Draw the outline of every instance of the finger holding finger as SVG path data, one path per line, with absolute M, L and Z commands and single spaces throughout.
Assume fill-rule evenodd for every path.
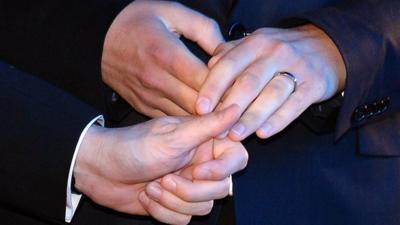
M 173 133 L 166 134 L 167 142 L 175 148 L 181 149 L 185 151 L 191 150 L 203 143 L 217 136 L 224 131 L 233 125 L 238 119 L 240 115 L 239 113 L 239 109 L 237 105 L 233 105 L 223 110 L 210 113 L 206 115 L 197 117 L 179 124 L 177 126 Z
M 232 84 L 236 78 L 250 63 L 256 59 L 257 55 L 253 48 L 247 42 L 243 42 L 237 46 L 227 53 L 216 63 L 210 71 L 208 76 L 204 83 L 199 92 L 199 96 L 196 102 L 196 111 L 201 115 L 209 112 L 213 110 L 216 106 L 225 92 Z
M 232 174 L 237 172 L 245 168 L 247 164 L 248 160 L 248 153 L 244 147 L 240 142 L 236 142 L 232 141 L 228 138 L 220 140 L 216 139 L 214 141 L 214 160 L 202 163 L 196 166 L 193 170 L 193 178 L 200 180 L 220 180 L 224 179 L 228 177 Z
M 146 192 L 151 199 L 157 202 L 161 205 L 171 210 L 182 214 L 191 215 L 199 215 L 197 216 L 207 215 L 211 210 L 213 206 L 213 201 L 211 200 L 196 202 L 190 201 L 185 201 L 168 191 L 162 188 L 158 182 L 152 182 L 146 186 Z
M 237 46 L 241 41 L 242 39 L 238 40 L 237 40 L 224 43 L 220 44 L 215 50 L 211 58 L 208 63 L 208 68 L 210 68 L 211 69 L 223 56 L 233 48 Z
M 161 182 L 161 186 L 174 195 L 178 196 L 180 198 L 185 201 L 192 202 L 201 202 L 224 198 L 228 195 L 229 189 L 229 182 L 228 178 L 223 179 L 215 181 L 205 180 L 189 180 L 179 176 L 173 174 L 169 174 L 162 178 Z

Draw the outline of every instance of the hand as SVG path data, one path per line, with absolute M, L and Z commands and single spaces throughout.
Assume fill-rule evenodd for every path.
M 155 214 L 156 218 L 166 222 L 170 222 L 175 219 L 182 222 L 182 218 L 187 219 L 187 215 L 170 218 L 169 214 L 174 212 L 162 206 L 162 211 L 155 212 L 151 210 L 147 211 L 147 205 L 143 205 L 146 201 L 144 194 L 140 194 L 144 190 L 147 183 L 169 173 L 177 171 L 186 166 L 193 165 L 198 162 L 207 163 L 200 159 L 210 159 L 204 156 L 210 155 L 214 146 L 207 144 L 211 139 L 232 125 L 239 118 L 238 108 L 234 106 L 226 110 L 201 117 L 169 117 L 161 118 L 127 128 L 114 128 L 108 129 L 94 126 L 90 128 L 80 148 L 74 171 L 75 187 L 98 204 L 123 212 L 140 215 Z M 215 165 L 210 168 L 219 169 L 223 167 L 224 174 L 229 174 L 243 168 L 247 161 L 246 154 L 244 148 L 235 147 L 236 151 L 228 145 L 226 150 L 220 148 L 218 152 L 224 152 L 213 162 L 207 162 Z M 199 206 L 192 213 L 200 214 L 205 212 L 204 208 L 210 204 L 189 204 Z M 202 164 L 199 164 L 199 169 L 193 169 L 194 173 L 201 178 Z M 222 166 L 226 162 L 231 166 Z M 222 172 L 213 171 L 214 175 Z
M 182 115 L 195 114 L 195 103 L 199 89 L 209 71 L 206 65 L 191 53 L 179 39 L 180 34 L 195 42 L 211 55 L 215 49 L 223 40 L 216 22 L 209 18 L 178 3 L 162 1 L 152 1 L 138 0 L 133 2 L 124 9 L 113 22 L 105 38 L 102 60 L 102 77 L 105 83 L 117 92 L 138 111 L 151 117 L 156 117 L 164 115 Z
M 179 222 L 179 224 L 187 224 L 190 220 L 192 215 L 206 215 L 211 211 L 213 204 L 213 200 L 226 197 L 229 193 L 230 183 L 229 175 L 230 175 L 242 169 L 246 166 L 248 155 L 244 147 L 238 142 L 234 142 L 227 138 L 222 140 L 212 140 L 199 147 L 189 166 L 173 174 L 169 174 L 158 180 L 150 183 L 146 186 L 146 192 L 142 194 L 142 204 L 151 215 L 161 221 L 169 221 L 169 223 L 173 223 L 172 219 Z
M 220 45 L 217 49 L 213 58 L 209 61 L 210 73 L 200 91 L 196 105 L 199 115 L 212 111 L 221 100 L 223 102 L 217 107 L 222 109 L 233 103 L 238 104 L 242 115 L 239 122 L 229 130 L 229 136 L 234 140 L 242 140 L 255 131 L 260 138 L 267 138 L 279 132 L 287 126 L 312 104 L 329 99 L 344 88 L 346 73 L 343 60 L 337 48 L 330 38 L 321 30 L 313 25 L 307 25 L 290 29 L 261 28 L 246 38 Z M 282 76 L 273 77 L 274 73 L 281 71 L 291 72 L 297 79 L 297 86 L 294 92 L 294 82 L 289 78 Z

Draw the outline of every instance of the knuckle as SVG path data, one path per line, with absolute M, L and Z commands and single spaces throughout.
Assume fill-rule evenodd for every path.
M 206 202 L 204 207 L 200 210 L 199 215 L 204 216 L 204 215 L 208 215 L 212 210 L 213 206 L 213 202 L 212 200 L 207 202 Z
M 219 26 L 217 22 L 214 19 L 207 17 L 204 16 L 204 19 L 203 23 L 204 29 L 210 32 L 214 32 L 219 30 Z
M 257 32 L 259 33 L 254 33 L 248 37 L 248 40 L 246 41 L 254 47 L 259 48 L 259 46 L 262 46 L 267 40 L 266 36 L 261 32 Z
M 167 65 L 171 62 L 172 56 L 172 52 L 174 51 L 169 51 L 169 50 L 165 48 L 165 46 L 158 44 L 160 43 L 152 42 L 153 43 L 148 45 L 150 46 L 147 46 L 146 51 L 155 62 L 159 62 L 158 63 L 163 65 L 167 64 Z
M 192 202 L 196 200 L 194 195 L 193 194 L 193 190 L 189 190 L 186 188 L 182 188 L 178 190 L 179 193 L 178 193 L 181 198 L 185 201 L 190 202 Z
M 239 87 L 241 87 L 244 91 L 248 91 L 257 90 L 260 88 L 261 84 L 261 79 L 259 74 L 251 71 L 245 71 L 236 81 Z
M 162 211 L 159 205 L 155 204 L 152 202 L 151 202 L 146 206 L 146 210 L 154 217 L 158 217 L 158 216 L 162 215 Z
M 219 62 L 220 67 L 224 68 L 223 69 L 228 71 L 232 68 L 233 68 L 237 61 L 237 60 L 228 54 L 228 55 L 222 58 Z
M 164 117 L 160 119 L 157 119 L 154 124 L 152 124 L 152 126 L 150 130 L 152 134 L 156 135 L 169 133 L 174 131 L 177 129 L 178 125 L 178 124 L 174 122 L 170 122 L 175 119 L 172 117 Z
M 288 56 L 293 55 L 294 50 L 292 46 L 284 41 L 278 40 L 277 42 L 276 40 L 275 46 L 273 52 L 278 55 L 283 56 Z
M 222 52 L 227 48 L 227 44 L 225 43 L 221 43 L 223 44 L 219 44 L 215 49 L 213 54 L 214 56 Z
M 235 45 L 231 42 L 224 42 L 226 43 L 222 43 L 218 45 L 214 51 L 214 54 L 213 55 L 215 56 L 221 53 L 225 52 L 230 49 L 232 49 Z
M 140 78 L 139 80 L 142 86 L 148 89 L 152 89 L 158 87 L 160 82 L 160 80 L 155 74 L 148 72 L 144 72 L 140 74 Z
M 212 172 L 212 177 L 214 177 L 216 179 L 221 179 L 226 177 L 230 175 L 227 170 L 227 168 L 219 164 L 215 164 L 211 169 L 210 167 L 211 174 Z
M 248 127 L 251 128 L 255 126 L 261 122 L 264 118 L 264 114 L 262 110 L 263 109 L 253 109 L 250 111 L 249 109 L 242 117 L 241 122 L 245 124 L 247 128 Z
M 303 70 L 308 71 L 313 71 L 314 65 L 308 60 L 307 60 L 299 55 L 296 55 L 297 61 L 295 64 L 296 66 L 297 67 Z

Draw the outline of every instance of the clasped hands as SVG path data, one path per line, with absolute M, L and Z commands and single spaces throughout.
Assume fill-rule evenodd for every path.
M 182 5 L 172 2 L 137 0 L 126 7 L 116 18 L 108 31 L 104 45 L 102 61 L 103 80 L 138 111 L 156 119 L 133 127 L 110 129 L 96 127 L 90 130 L 90 136 L 84 142 L 88 148 L 82 147 L 75 169 L 76 187 L 96 202 L 119 211 L 142 215 L 149 214 L 163 222 L 175 224 L 187 224 L 192 215 L 205 215 L 211 210 L 212 200 L 227 196 L 229 175 L 243 168 L 247 162 L 247 152 L 239 142 L 254 132 L 261 138 L 270 137 L 283 129 L 300 115 L 311 104 L 326 100 L 344 88 L 346 74 L 343 60 L 333 41 L 322 31 L 311 24 L 289 29 L 263 28 L 240 40 L 225 42 L 215 21 Z M 195 42 L 212 56 L 207 66 L 191 53 L 179 39 L 181 35 Z M 293 93 L 293 81 L 282 76 L 272 77 L 276 71 L 288 71 L 297 77 L 297 88 Z

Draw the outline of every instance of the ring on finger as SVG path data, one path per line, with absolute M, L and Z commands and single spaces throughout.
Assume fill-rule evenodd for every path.
M 291 73 L 284 71 L 279 71 L 274 73 L 273 78 L 279 76 L 283 76 L 289 79 L 293 82 L 293 91 L 291 93 L 295 92 L 295 91 L 297 87 L 297 78 Z

